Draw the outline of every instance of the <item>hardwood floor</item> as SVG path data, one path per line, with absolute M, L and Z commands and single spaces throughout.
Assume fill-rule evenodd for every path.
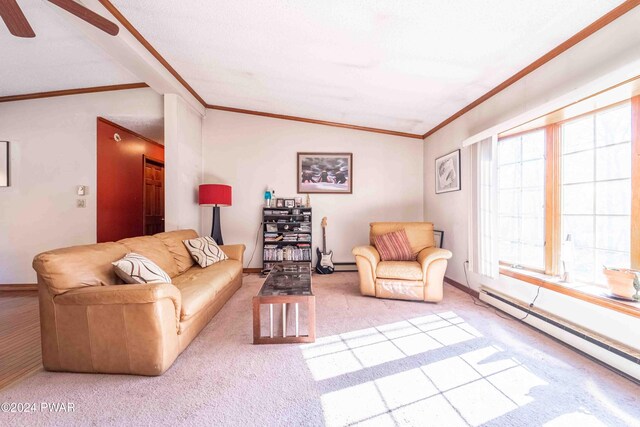
M 38 303 L 37 292 L 31 291 L 0 291 L 0 390 L 42 369 L 42 363 L 40 341 L 40 333 Z

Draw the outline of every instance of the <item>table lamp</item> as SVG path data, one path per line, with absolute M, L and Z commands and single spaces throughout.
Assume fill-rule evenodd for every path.
M 232 206 L 232 186 L 221 184 L 203 184 L 199 186 L 199 202 L 200 206 L 213 206 L 213 212 L 211 236 L 218 245 L 223 245 L 223 241 L 220 223 L 220 206 Z

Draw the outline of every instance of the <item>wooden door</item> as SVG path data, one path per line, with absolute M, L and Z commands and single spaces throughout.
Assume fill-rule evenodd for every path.
M 144 227 L 144 235 L 152 235 L 164 231 L 164 163 L 150 159 L 144 156 L 144 184 L 143 205 L 144 217 L 143 221 Z

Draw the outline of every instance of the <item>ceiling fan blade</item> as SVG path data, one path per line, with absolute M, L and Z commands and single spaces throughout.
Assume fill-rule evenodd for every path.
M 119 31 L 119 27 L 115 24 L 107 19 L 87 8 L 72 0 L 47 0 L 51 3 L 65 10 L 83 20 L 109 34 L 113 36 L 117 35 Z
M 31 38 L 35 37 L 35 33 L 26 18 L 16 1 L 17 0 L 0 0 L 0 15 L 5 23 L 11 34 L 18 37 Z

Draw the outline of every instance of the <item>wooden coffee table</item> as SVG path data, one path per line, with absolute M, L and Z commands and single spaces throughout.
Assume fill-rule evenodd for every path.
M 274 266 L 257 295 L 253 297 L 253 344 L 306 343 L 315 342 L 315 297 L 312 292 L 311 283 L 311 264 L 282 263 Z M 262 336 L 261 323 L 260 306 L 269 304 L 269 335 Z M 282 333 L 277 336 L 274 332 L 274 304 L 282 304 Z M 299 330 L 300 304 L 304 305 L 307 311 L 308 335 L 300 335 Z M 295 312 L 295 326 L 293 331 L 287 331 L 287 304 L 293 304 Z

